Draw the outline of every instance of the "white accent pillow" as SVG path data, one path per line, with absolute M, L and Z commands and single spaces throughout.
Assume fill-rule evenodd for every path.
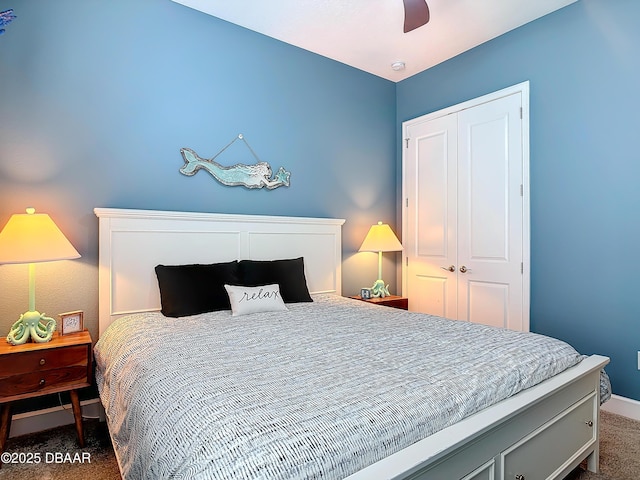
M 281 296 L 278 284 L 267 285 L 254 287 L 234 286 L 225 284 L 224 287 L 227 291 L 230 301 L 232 312 L 232 316 L 239 316 L 253 313 L 279 311 L 283 311 L 288 310 Z

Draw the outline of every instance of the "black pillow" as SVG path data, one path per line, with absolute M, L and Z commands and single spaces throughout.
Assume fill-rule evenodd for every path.
M 208 264 L 173 265 L 157 265 L 155 269 L 159 286 L 162 307 L 161 312 L 167 317 L 178 317 L 219 310 L 230 310 L 230 302 L 224 284 L 238 284 L 240 280 L 238 261 L 222 263 Z
M 304 266 L 303 257 L 292 259 L 287 259 L 266 261 L 252 260 L 242 260 L 239 262 L 241 282 L 245 286 L 258 286 L 278 283 L 281 295 L 285 303 L 308 302 L 313 301 L 309 293 L 304 272 Z

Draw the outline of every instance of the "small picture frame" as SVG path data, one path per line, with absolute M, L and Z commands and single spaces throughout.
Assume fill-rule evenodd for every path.
M 59 326 L 59 331 L 61 335 L 66 335 L 68 334 L 80 332 L 84 330 L 83 315 L 83 311 L 79 310 L 59 314 L 60 319 Z
M 361 291 L 360 295 L 362 299 L 367 300 L 371 299 L 371 289 L 369 288 L 362 288 Z

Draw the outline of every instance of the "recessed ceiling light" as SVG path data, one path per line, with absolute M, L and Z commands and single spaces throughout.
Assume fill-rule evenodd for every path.
M 391 68 L 395 71 L 400 71 L 405 69 L 405 63 L 401 61 L 399 61 L 391 64 Z

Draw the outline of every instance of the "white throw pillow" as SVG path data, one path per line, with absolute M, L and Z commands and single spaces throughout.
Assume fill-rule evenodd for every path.
M 248 314 L 262 312 L 283 311 L 288 310 L 281 296 L 278 284 L 267 285 L 254 287 L 234 286 L 225 284 L 224 287 L 227 291 L 230 301 L 233 316 L 245 315 Z

